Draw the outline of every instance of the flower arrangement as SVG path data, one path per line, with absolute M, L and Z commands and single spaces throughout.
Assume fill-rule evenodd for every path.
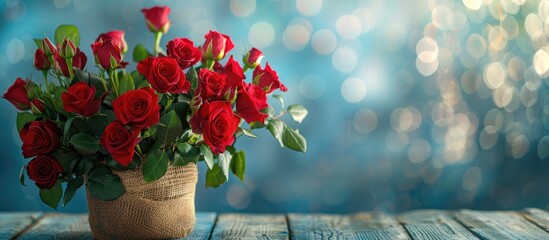
M 234 144 L 238 136 L 256 137 L 251 130 L 265 128 L 279 141 L 281 146 L 302 152 L 306 152 L 306 140 L 298 131 L 287 126 L 280 118 L 287 112 L 298 124 L 306 117 L 307 111 L 302 105 L 292 105 L 285 109 L 281 96 L 272 92 L 288 90 L 268 63 L 261 67 L 262 52 L 254 47 L 243 56 L 242 65 L 232 56 L 227 57 L 234 46 L 230 36 L 214 31 L 205 34 L 205 42 L 199 47 L 187 38 L 174 38 L 167 43 L 165 50 L 160 47 L 161 38 L 170 28 L 169 7 L 155 7 L 142 10 L 149 30 L 154 34 L 155 44 L 151 54 L 143 45 L 134 46 L 133 55 L 137 70 L 130 71 L 124 55 L 128 50 L 123 31 L 116 30 L 100 34 L 91 47 L 98 74 L 85 69 L 88 58 L 80 49 L 80 37 L 77 26 L 61 25 L 56 29 L 53 43 L 49 38 L 35 39 L 37 48 L 33 66 L 43 74 L 43 85 L 19 77 L 3 96 L 17 108 L 17 128 L 20 133 L 23 157 L 32 159 L 21 171 L 21 184 L 25 184 L 25 173 L 40 189 L 41 201 L 56 209 L 60 202 L 65 206 L 84 183 L 95 198 L 107 201 L 116 199 L 126 192 L 119 178 L 113 171 L 140 169 L 146 182 L 158 180 L 165 174 L 169 165 L 178 166 L 204 161 L 207 166 L 206 187 L 217 187 L 228 180 L 230 171 L 243 181 L 245 166 L 245 153 L 235 149 Z M 276 113 L 266 100 L 269 95 L 283 103 L 280 113 Z M 246 72 L 252 72 L 250 81 L 246 81 Z

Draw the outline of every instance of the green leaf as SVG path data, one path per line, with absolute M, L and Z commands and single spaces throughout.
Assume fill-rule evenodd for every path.
M 231 163 L 231 169 L 234 175 L 238 177 L 241 181 L 244 181 L 245 165 L 245 152 L 243 151 L 237 151 L 233 156 Z
M 186 79 L 191 82 L 191 88 L 193 91 L 197 88 L 198 84 L 198 75 L 196 70 L 194 67 L 190 67 L 186 75 Z
M 25 164 L 22 168 L 20 172 L 20 183 L 24 186 L 26 186 L 25 181 L 25 174 L 24 174 L 28 165 L 29 164 Z
M 208 145 L 202 144 L 200 147 L 200 151 L 201 155 L 203 155 L 207 165 L 209 169 L 212 169 L 214 165 L 214 156 Z
M 252 138 L 257 138 L 257 136 L 251 132 L 252 131 L 243 128 L 239 128 L 238 131 L 240 131 L 245 135 Z
M 55 153 L 55 157 L 58 163 L 61 165 L 65 172 L 68 172 L 73 161 L 78 161 L 79 159 L 79 154 L 75 152 L 64 152 L 56 154 Z
M 89 132 L 92 134 L 96 136 L 101 136 L 103 133 L 106 127 L 112 120 L 110 122 L 107 115 L 94 115 L 94 116 L 87 118 L 87 127 L 89 128 Z
M 262 128 L 266 126 L 264 123 L 258 122 L 257 121 L 255 122 L 250 123 L 250 128 L 253 129 L 257 129 Z
M 284 146 L 296 151 L 299 151 L 305 153 L 307 148 L 307 143 L 305 138 L 295 130 L 288 127 L 285 127 L 283 132 L 282 135 L 282 141 Z
M 278 94 L 273 94 L 272 97 L 278 100 L 281 104 L 281 108 L 283 109 L 285 108 L 283 96 Z
M 66 145 L 68 144 L 69 138 L 70 128 L 72 124 L 76 118 L 75 116 L 70 116 L 65 123 L 64 127 L 63 138 L 63 144 Z
M 303 106 L 298 104 L 293 104 L 295 105 L 290 105 L 287 110 L 288 110 L 288 114 L 289 112 L 293 119 L 293 120 L 297 122 L 297 123 L 301 123 L 303 120 L 308 114 L 308 110 Z
M 163 145 L 169 144 L 173 142 L 176 138 L 180 137 L 183 133 L 183 129 L 181 123 L 181 121 L 177 115 L 174 110 L 173 110 L 161 117 L 161 118 L 156 131 L 156 139 Z
M 143 167 L 143 177 L 145 182 L 149 182 L 157 180 L 161 178 L 166 172 L 168 168 L 169 159 L 165 151 L 160 149 L 156 150 L 156 149 L 149 153 Z
M 40 191 L 39 195 L 42 201 L 52 208 L 57 209 L 58 204 L 60 201 L 63 193 L 61 185 L 58 180 L 58 182 L 50 189 L 40 189 Z
M 226 178 L 223 174 L 222 170 L 217 163 L 212 168 L 207 170 L 206 177 L 206 187 L 213 187 L 215 188 L 221 185 L 226 182 Z
M 180 143 L 176 145 L 176 156 L 173 162 L 174 167 L 175 166 L 183 166 L 191 162 L 197 163 L 200 157 L 200 150 L 187 143 Z
M 276 119 L 272 119 L 268 121 L 267 128 L 275 138 L 276 139 L 278 140 L 281 146 L 285 146 L 284 145 L 282 141 L 282 134 L 284 130 L 285 126 L 285 124 L 280 120 Z
M 76 170 L 76 174 L 79 175 L 83 175 L 88 174 L 88 173 L 91 169 L 93 166 L 93 160 L 89 157 L 83 157 L 78 163 Z
M 147 50 L 143 44 L 140 44 L 136 45 L 133 51 L 133 61 L 137 63 L 151 55 Z
M 274 108 L 270 106 L 261 110 L 260 111 L 260 112 L 265 113 L 269 116 L 272 117 L 274 116 Z
M 35 44 L 38 49 L 42 49 L 42 43 L 43 39 L 33 38 L 33 40 Z
M 77 27 L 73 25 L 60 25 L 55 31 L 55 33 L 54 38 L 57 46 L 61 46 L 64 39 L 68 39 L 72 41 L 75 45 L 77 47 L 79 47 L 80 41 L 80 35 L 79 31 Z
M 226 151 L 218 155 L 219 161 L 219 165 L 227 181 L 228 181 L 229 173 L 229 171 L 231 167 L 231 163 L 232 155 L 229 151 Z
M 82 176 L 80 176 L 68 182 L 67 186 L 65 190 L 65 193 L 63 197 L 63 201 L 62 205 L 64 208 L 67 204 L 67 203 L 71 201 L 75 194 L 78 189 L 83 185 L 84 181 Z
M 74 135 L 70 139 L 69 143 L 71 143 L 77 152 L 84 155 L 90 155 L 95 153 L 99 150 L 100 144 L 99 146 L 99 141 L 95 136 L 85 133 L 78 133 Z
M 16 124 L 18 132 L 19 134 L 26 124 L 36 120 L 37 118 L 38 117 L 28 112 L 18 112 L 16 118 Z
M 120 81 L 119 90 L 119 94 L 121 95 L 130 90 L 134 90 L 135 88 L 134 81 L 130 74 L 124 74 Z
M 120 179 L 120 177 L 112 173 L 112 171 L 106 166 L 102 164 L 98 164 L 93 167 L 90 171 L 88 175 L 88 179 L 87 186 L 89 190 L 91 195 L 98 199 L 105 201 L 111 201 L 116 199 L 123 195 L 126 191 Z

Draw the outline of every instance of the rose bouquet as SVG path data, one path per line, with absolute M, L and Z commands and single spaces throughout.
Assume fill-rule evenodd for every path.
M 292 105 L 284 108 L 282 97 L 272 93 L 287 90 L 269 64 L 261 65 L 263 53 L 254 47 L 242 56 L 242 66 L 235 57 L 227 55 L 234 46 L 230 37 L 215 31 L 207 33 L 203 44 L 199 47 L 187 38 L 175 38 L 167 42 L 166 51 L 160 47 L 161 37 L 171 28 L 168 16 L 170 9 L 166 7 L 154 7 L 143 11 L 148 29 L 155 35 L 155 45 L 151 52 L 143 45 L 134 46 L 133 55 L 136 71 L 129 70 L 131 65 L 123 58 L 128 49 L 123 32 L 118 30 L 100 34 L 91 47 L 97 73 L 85 68 L 89 58 L 80 50 L 80 38 L 77 26 L 61 25 L 56 29 L 53 43 L 49 38 L 35 39 L 37 47 L 33 66 L 43 74 L 43 85 L 28 79 L 18 78 L 3 96 L 19 110 L 16 123 L 23 143 L 22 148 L 23 157 L 32 159 L 21 171 L 21 182 L 24 186 L 25 174 L 39 187 L 40 200 L 55 209 L 61 201 L 63 207 L 72 199 L 78 189 L 85 184 L 90 195 L 103 201 L 112 201 L 123 195 L 126 189 L 116 172 L 129 170 L 140 171 L 146 183 L 163 178 L 169 166 L 182 166 L 203 161 L 207 164 L 206 187 L 216 187 L 228 180 L 230 172 L 244 180 L 245 154 L 234 147 L 235 140 L 240 136 L 256 137 L 251 131 L 260 128 L 267 128 L 282 146 L 301 152 L 306 152 L 306 141 L 298 131 L 289 127 L 280 119 L 286 112 L 299 124 L 308 112 L 302 105 Z M 276 113 L 267 100 L 269 95 L 283 103 L 280 112 Z

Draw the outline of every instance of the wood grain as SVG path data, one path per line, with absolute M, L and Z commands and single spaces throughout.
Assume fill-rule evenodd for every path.
M 370 240 L 387 239 L 409 239 L 405 231 L 395 219 L 389 215 L 381 213 L 356 213 L 358 214 L 344 215 L 318 214 L 289 214 L 288 219 L 290 230 L 290 235 L 292 239 L 366 239 Z
M 468 210 L 461 210 L 455 214 L 456 219 L 459 221 L 477 236 L 483 239 L 492 239 L 496 240 L 511 239 L 517 240 L 522 239 L 549 239 L 549 233 L 522 217 L 522 215 L 516 212 L 502 212 L 498 211 L 492 212 L 488 212 Z
M 89 227 L 87 214 L 56 214 L 46 214 L 33 226 L 21 235 L 20 239 L 27 239 L 31 240 L 38 239 L 93 239 Z
M 190 235 L 185 238 L 181 238 L 183 239 L 190 240 L 208 240 L 213 230 L 216 218 L 216 214 L 214 213 L 199 212 L 197 213 L 196 214 L 196 222 L 195 227 L 191 233 Z
M 413 239 L 445 240 L 446 239 L 479 239 L 459 223 L 452 218 L 449 212 L 437 210 L 416 210 L 399 214 L 397 218 Z
M 546 231 L 549 232 L 549 212 L 540 209 L 532 208 L 527 208 L 522 211 L 523 216 L 530 221 Z
M 14 212 L 0 213 L 0 239 L 10 239 L 14 238 L 33 224 L 42 216 L 42 213 L 36 213 Z
M 289 239 L 288 228 L 285 215 L 279 214 L 274 215 L 267 214 L 220 214 L 217 219 L 214 230 L 210 239 L 243 239 L 241 240 L 250 239 Z

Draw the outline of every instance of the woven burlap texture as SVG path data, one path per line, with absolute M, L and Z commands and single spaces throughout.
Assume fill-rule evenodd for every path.
M 112 201 L 104 201 L 94 198 L 87 190 L 87 195 L 89 215 L 89 222 L 94 239 L 150 239 L 179 238 L 188 235 L 192 230 L 195 224 L 195 206 L 194 201 L 197 178 L 197 169 L 196 164 L 190 163 L 181 167 L 170 166 L 164 176 L 158 180 L 147 183 L 143 180 L 142 170 L 122 171 L 114 171 L 121 179 L 127 192 L 117 199 Z

